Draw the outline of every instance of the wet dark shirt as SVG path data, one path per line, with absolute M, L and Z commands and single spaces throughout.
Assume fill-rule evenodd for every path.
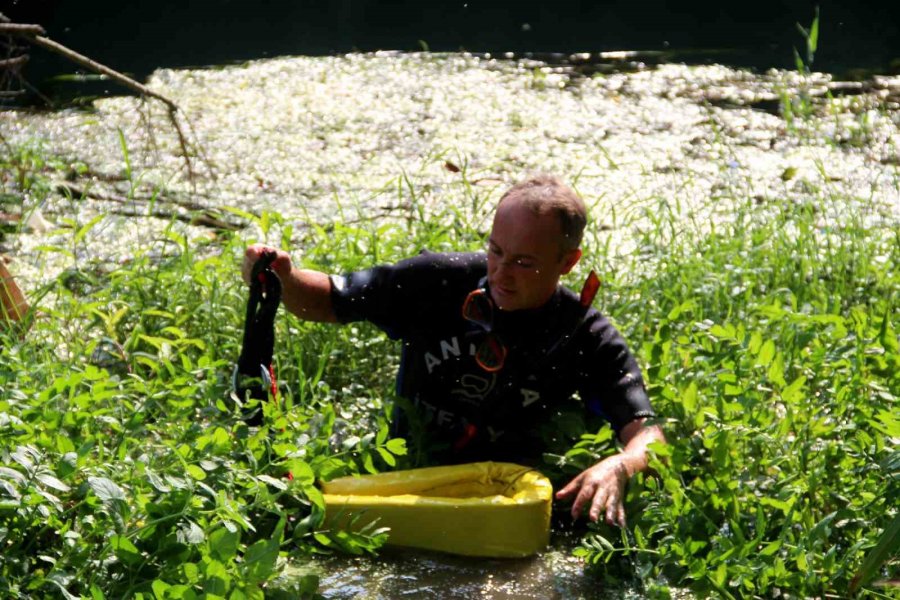
M 653 415 L 638 364 L 618 331 L 594 308 L 583 309 L 576 294 L 561 285 L 547 304 L 535 310 L 495 311 L 494 330 L 509 350 L 502 370 L 489 374 L 474 361 L 474 352 L 486 332 L 462 317 L 462 305 L 469 292 L 486 285 L 486 256 L 482 253 L 423 254 L 405 261 L 332 278 L 332 300 L 339 322 L 367 320 L 404 344 L 396 388 L 401 397 L 409 400 L 439 462 L 463 462 L 477 460 L 499 460 L 536 461 L 558 438 L 567 418 L 601 416 L 617 431 L 634 419 Z M 397 421 L 404 436 L 410 419 L 399 416 Z

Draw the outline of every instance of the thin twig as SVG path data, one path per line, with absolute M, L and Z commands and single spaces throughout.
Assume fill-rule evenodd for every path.
M 236 231 L 242 229 L 245 225 L 231 223 L 211 213 L 210 209 L 199 204 L 180 200 L 164 198 L 158 198 L 158 202 L 174 205 L 194 212 L 186 214 L 160 209 L 144 212 L 140 212 L 136 210 L 114 209 L 110 212 L 119 215 L 137 217 L 144 217 L 149 216 L 166 219 L 174 218 L 181 221 L 195 225 L 201 225 L 221 230 Z M 57 192 L 68 194 L 75 198 L 88 198 L 94 200 L 111 202 L 125 206 L 137 207 L 139 204 L 150 205 L 152 199 L 142 198 L 128 198 L 115 194 L 104 194 L 87 190 L 66 182 L 59 182 L 56 187 Z
M 16 70 L 20 69 L 23 65 L 27 63 L 29 59 L 29 55 L 26 54 L 15 57 L 4 59 L 0 59 L 0 69 L 5 69 Z
M 220 219 L 212 215 L 203 213 L 199 214 L 183 214 L 172 211 L 156 210 L 146 213 L 121 209 L 114 209 L 110 213 L 122 216 L 135 217 L 153 217 L 166 220 L 175 219 L 196 226 L 203 226 L 218 230 L 237 231 L 243 228 L 240 226 Z
M 185 136 L 177 115 L 180 109 L 174 101 L 121 73 L 44 36 L 44 31 L 39 25 L 0 23 L 0 33 L 21 37 L 34 44 L 58 54 L 77 64 L 106 76 L 123 86 L 145 96 L 156 99 L 168 106 L 168 117 L 176 131 L 191 185 L 195 186 L 194 171 L 190 156 L 189 145 Z
M 41 35 L 25 35 L 26 39 L 37 45 L 63 56 L 68 59 L 89 69 L 107 76 L 122 85 L 140 94 L 152 97 L 164 103 L 173 111 L 177 111 L 178 107 L 172 100 L 154 91 L 142 84 L 130 78 L 67 47 Z
M 41 26 L 34 24 L 1 23 L 0 24 L 0 34 L 23 36 L 43 36 L 46 32 Z
M 57 183 L 56 190 L 61 193 L 70 195 L 74 198 L 88 198 L 103 201 L 108 201 L 120 204 L 133 204 L 137 202 L 143 202 L 148 203 L 152 200 L 148 198 L 129 198 L 117 194 L 107 193 L 101 193 L 66 182 Z M 210 208 L 199 203 L 171 198 L 164 196 L 157 196 L 157 202 L 172 204 L 190 210 L 207 210 Z

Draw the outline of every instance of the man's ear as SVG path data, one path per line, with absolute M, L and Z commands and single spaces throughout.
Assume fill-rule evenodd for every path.
M 578 262 L 582 256 L 582 250 L 579 248 L 565 252 L 563 256 L 563 264 L 561 274 L 568 274 Z

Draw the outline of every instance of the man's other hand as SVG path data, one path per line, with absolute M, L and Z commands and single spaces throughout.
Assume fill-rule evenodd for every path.
M 596 522 L 605 514 L 605 521 L 611 525 L 625 526 L 624 496 L 627 482 L 632 474 L 627 463 L 627 454 L 617 454 L 606 459 L 584 471 L 555 494 L 558 501 L 575 497 L 571 510 L 572 518 L 576 519 L 587 509 L 589 520 Z
M 272 268 L 281 279 L 285 279 L 290 273 L 292 269 L 292 262 L 290 256 L 287 252 L 275 248 L 260 244 L 253 244 L 246 248 L 241 270 L 242 278 L 250 286 L 251 273 L 255 264 L 265 252 L 272 252 L 276 253 L 276 257 L 272 264 Z
M 626 484 L 635 473 L 648 469 L 649 455 L 649 445 L 654 442 L 665 443 L 665 436 L 658 425 L 646 425 L 647 418 L 637 418 L 624 426 L 619 433 L 619 439 L 625 446 L 621 452 L 605 459 L 582 472 L 555 494 L 558 500 L 574 499 L 571 511 L 573 518 L 577 519 L 586 509 L 589 518 L 595 522 L 604 514 L 606 523 L 625 527 L 625 517 L 624 504 Z

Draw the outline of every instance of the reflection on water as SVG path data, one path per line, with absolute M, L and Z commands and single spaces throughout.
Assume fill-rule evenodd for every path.
M 319 594 L 330 600 L 389 600 L 399 598 L 467 599 L 478 598 L 501 600 L 537 599 L 586 600 L 616 597 L 638 597 L 637 593 L 605 588 L 602 582 L 586 573 L 583 562 L 570 553 L 577 543 L 578 535 L 555 534 L 549 549 L 538 556 L 520 559 L 491 559 L 456 556 L 413 549 L 386 548 L 376 557 L 335 556 L 316 559 L 311 565 L 320 577 Z

